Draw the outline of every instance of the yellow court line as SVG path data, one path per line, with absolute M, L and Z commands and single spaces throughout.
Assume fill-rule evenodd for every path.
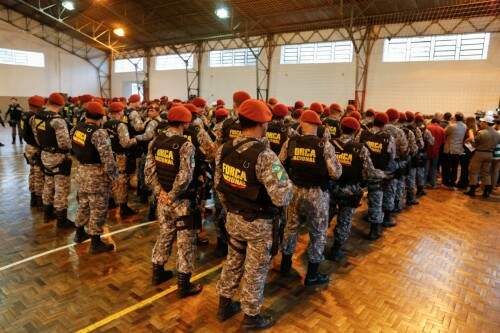
M 91 332 L 105 325 L 130 313 L 146 306 L 171 293 L 178 289 L 177 285 L 173 285 L 173 286 L 142 301 L 120 311 L 113 314 L 101 320 L 82 329 L 77 331 L 76 333 L 86 333 Z M 205 271 L 198 274 L 191 278 L 191 281 L 195 281 L 213 273 L 221 268 L 223 264 L 221 263 Z

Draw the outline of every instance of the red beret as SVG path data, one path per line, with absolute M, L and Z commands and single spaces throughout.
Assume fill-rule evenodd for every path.
M 361 119 L 361 114 L 359 112 L 355 111 L 351 112 L 349 116 L 354 118 L 358 120 L 359 122 Z
M 92 101 L 93 97 L 90 95 L 86 94 L 81 96 L 79 97 L 81 98 L 79 98 L 82 103 L 83 104 L 87 103 L 91 101 Z
M 321 114 L 323 113 L 323 108 L 321 104 L 317 102 L 315 102 L 311 104 L 309 109 L 316 112 L 316 113 Z
M 189 123 L 192 121 L 192 115 L 191 113 L 185 106 L 181 105 L 177 105 L 173 107 L 172 107 L 168 113 L 167 117 L 168 121 L 172 122 L 176 122 Z
M 218 108 L 215 112 L 215 117 L 218 118 L 224 118 L 228 116 L 229 114 L 228 110 L 224 108 Z
M 274 105 L 278 104 L 278 100 L 276 98 L 272 97 L 270 98 L 269 98 L 268 102 L 269 104 L 274 106 Z
M 389 118 L 387 114 L 383 112 L 378 112 L 377 114 L 376 112 L 374 119 L 381 123 L 386 124 L 389 122 Z
M 176 103 L 181 103 L 183 102 L 179 99 L 173 99 L 173 101 L 171 102 Z
M 52 93 L 51 95 L 50 93 L 49 99 L 48 97 L 49 102 L 55 105 L 59 106 L 63 106 L 65 103 L 64 98 L 61 94 L 57 93 Z
M 325 106 L 323 109 L 323 115 L 327 117 L 329 116 L 331 112 L 329 108 Z
M 141 99 L 140 95 L 136 94 L 134 94 L 130 96 L 128 100 L 130 102 L 128 103 L 133 103 L 140 102 L 141 100 Z
M 251 99 L 251 97 L 247 92 L 243 91 L 238 91 L 233 94 L 233 102 L 239 105 L 245 101 L 249 99 Z
M 415 117 L 415 122 L 424 122 L 424 119 L 422 115 L 420 114 L 416 114 Z
M 331 104 L 329 108 L 331 113 L 336 112 L 340 113 L 342 112 L 342 108 L 339 104 L 335 103 Z
M 322 125 L 322 123 L 317 112 L 310 110 L 305 110 L 304 112 L 303 110 L 301 117 L 300 116 L 300 121 L 315 125 Z
M 248 99 L 241 104 L 239 109 L 238 114 L 248 119 L 258 123 L 266 123 L 272 120 L 272 114 L 264 101 L 252 99 Z
M 368 116 L 373 116 L 375 115 L 375 111 L 371 108 L 370 108 L 366 110 L 365 115 Z
M 128 100 L 124 97 L 120 97 L 119 100 L 124 103 L 128 102 L 126 101 Z
M 225 105 L 225 104 L 224 100 L 220 99 L 219 98 L 216 102 L 217 107 L 218 106 L 221 105 Z
M 357 109 L 354 105 L 350 104 L 346 107 L 346 111 L 350 112 L 357 111 Z
M 114 99 L 113 97 L 111 101 L 114 102 L 118 102 L 121 100 L 117 97 L 114 97 Z
M 206 105 L 206 100 L 201 97 L 197 97 L 192 100 L 192 104 L 199 108 L 204 108 Z
M 355 130 L 353 131 L 357 131 L 360 127 L 360 124 L 358 120 L 356 118 L 348 116 L 349 117 L 344 117 L 341 121 L 341 127 L 349 128 Z
M 197 114 L 199 114 L 201 111 L 202 110 L 195 105 L 191 103 L 187 103 L 182 105 L 192 113 Z
M 302 101 L 296 101 L 294 105 L 294 109 L 300 109 L 304 107 L 304 102 Z
M 28 100 L 28 104 L 31 106 L 41 108 L 44 106 L 45 102 L 43 97 L 37 95 L 30 97 Z
M 105 114 L 104 108 L 103 107 L 100 103 L 96 102 L 89 102 L 87 105 L 86 109 L 88 113 L 99 116 L 104 116 Z
M 400 122 L 404 122 L 408 119 L 406 119 L 406 114 L 404 112 L 400 112 L 399 115 L 399 120 Z
M 396 120 L 399 119 L 399 113 L 396 109 L 392 108 L 389 108 L 386 112 L 390 121 Z
M 112 102 L 109 107 L 109 112 L 122 112 L 125 107 L 125 105 L 121 102 Z
M 93 99 L 93 101 L 98 103 L 102 105 L 104 105 L 104 103 L 102 99 L 101 98 L 97 98 L 97 97 Z
M 410 111 L 406 111 L 405 113 L 406 115 L 406 119 L 408 122 L 412 122 L 415 118 L 414 114 Z
M 288 114 L 288 108 L 286 105 L 282 104 L 276 104 L 273 109 L 272 112 L 274 116 L 281 117 L 286 117 Z

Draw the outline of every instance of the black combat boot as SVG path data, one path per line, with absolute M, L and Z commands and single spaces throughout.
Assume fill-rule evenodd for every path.
M 331 261 L 340 262 L 344 260 L 345 259 L 345 255 L 343 251 L 341 249 L 341 244 L 335 241 L 334 242 L 334 243 L 329 251 L 325 253 L 325 257 L 326 259 Z
M 42 196 L 40 196 L 36 195 L 36 207 L 39 208 L 43 208 L 43 201 Z
M 172 278 L 173 276 L 173 272 L 169 270 L 165 271 L 164 269 L 164 265 L 156 264 L 153 263 L 152 276 L 152 285 L 155 286 L 160 284 Z
M 177 274 L 178 282 L 178 294 L 180 298 L 184 298 L 190 296 L 195 295 L 201 292 L 203 287 L 199 284 L 194 284 L 190 283 L 191 273 L 182 273 L 178 272 Z
M 113 197 L 110 197 L 108 203 L 108 209 L 113 209 L 117 208 L 117 205 Z
M 482 193 L 483 198 L 489 198 L 491 194 L 493 189 L 492 185 L 486 185 L 484 186 L 483 195 Z
M 272 316 L 259 314 L 254 316 L 250 316 L 246 314 L 245 314 L 243 319 L 242 326 L 244 329 L 251 330 L 258 330 L 265 329 L 271 327 L 274 323 L 274 319 Z
M 382 225 L 385 227 L 392 227 L 396 226 L 396 222 L 395 221 L 392 217 L 391 214 L 393 214 L 389 211 L 384 211 L 384 217 Z
M 380 238 L 379 229 L 380 224 L 376 223 L 370 223 L 370 231 L 368 237 L 369 240 L 376 240 Z
M 215 252 L 215 256 L 218 258 L 223 258 L 227 256 L 228 252 L 228 245 L 222 238 L 218 237 L 217 238 L 217 242 Z
M 35 193 L 33 192 L 31 192 L 30 205 L 30 207 L 36 207 L 37 205 L 37 197 Z
M 57 228 L 66 229 L 70 228 L 74 228 L 75 226 L 74 222 L 70 221 L 67 217 L 67 209 L 62 209 L 64 210 L 57 211 L 55 212 L 57 220 Z
M 147 216 L 148 221 L 153 221 L 157 219 L 156 212 L 157 208 L 157 204 L 156 200 L 152 200 L 149 205 L 148 216 L 148 218 Z
M 52 220 L 56 218 L 56 216 L 54 213 L 54 209 L 53 205 L 43 205 L 44 215 L 44 223 L 48 223 Z
M 329 282 L 329 276 L 326 274 L 320 273 L 318 272 L 319 264 L 320 263 L 313 263 L 309 262 L 308 264 L 308 268 L 304 283 L 306 285 L 304 286 L 309 286 L 325 284 Z
M 105 243 L 101 240 L 100 235 L 92 235 L 91 238 L 91 254 L 95 254 L 112 251 L 114 250 L 114 245 L 112 244 L 107 244 Z
M 282 254 L 282 258 L 280 268 L 280 273 L 282 277 L 285 277 L 289 275 L 292 265 L 292 255 L 290 255 Z
M 127 204 L 128 203 L 124 203 L 120 204 L 120 215 L 122 218 L 130 216 L 136 214 L 136 212 L 130 208 Z
M 74 242 L 79 244 L 90 238 L 90 236 L 86 233 L 85 228 L 84 226 L 78 226 L 75 233 Z
M 423 196 L 427 194 L 424 190 L 424 187 L 422 186 L 417 186 L 417 190 L 416 194 L 418 198 L 419 197 Z
M 218 310 L 217 317 L 220 322 L 222 322 L 230 318 L 236 314 L 240 312 L 241 309 L 240 302 L 234 302 L 229 298 L 224 297 L 220 296 L 219 299 L 219 305 Z
M 468 191 L 463 194 L 469 195 L 467 196 L 475 197 L 476 193 L 476 190 L 478 186 L 476 185 L 470 185 L 469 191 Z

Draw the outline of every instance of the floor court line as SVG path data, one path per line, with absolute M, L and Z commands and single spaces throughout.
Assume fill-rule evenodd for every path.
M 19 265 L 36 259 L 45 256 L 77 245 L 77 243 L 73 243 L 63 246 L 29 257 L 2 267 L 0 267 L 0 272 L 11 268 Z M 158 222 L 155 220 L 135 225 L 125 228 L 121 229 L 102 235 L 104 237 L 113 236 L 113 235 L 132 230 L 145 226 Z M 89 239 L 82 243 L 86 243 L 91 240 Z
M 144 307 L 170 294 L 178 289 L 177 285 L 173 285 L 167 289 L 129 307 L 123 309 L 97 322 L 77 331 L 76 333 L 86 333 L 91 332 L 103 326 L 128 314 Z M 222 263 L 215 266 L 192 277 L 191 281 L 196 281 L 221 269 L 223 264 Z

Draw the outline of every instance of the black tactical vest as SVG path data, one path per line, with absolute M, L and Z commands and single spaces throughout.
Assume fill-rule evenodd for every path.
M 238 120 L 232 118 L 228 118 L 223 122 L 222 129 L 222 140 L 224 143 L 234 139 L 240 136 L 241 134 L 241 126 Z
M 72 137 L 72 149 L 78 161 L 82 164 L 101 164 L 101 160 L 98 152 L 91 139 L 95 131 L 99 129 L 96 125 L 83 123 L 79 123 L 76 127 Z
M 168 121 L 162 118 L 162 121 L 160 121 L 156 129 L 156 135 L 160 135 L 158 134 L 165 132 L 169 125 Z
M 337 158 L 342 166 L 342 174 L 338 181 L 339 184 L 351 184 L 358 183 L 362 181 L 362 172 L 363 168 L 361 159 L 360 158 L 360 152 L 364 144 L 353 143 L 355 142 L 350 141 L 346 143 L 343 143 L 339 140 L 334 140 L 336 148 L 335 152 Z
M 136 131 L 132 124 L 130 120 L 130 115 L 132 111 L 136 111 L 135 110 L 128 108 L 126 110 L 125 108 L 124 114 L 121 120 L 123 122 L 127 125 L 130 137 L 132 138 L 136 136 L 137 135 L 141 134 L 145 131 L 138 132 L 140 131 Z
M 295 185 L 306 188 L 319 186 L 325 189 L 328 184 L 329 177 L 324 156 L 324 143 L 323 139 L 313 135 L 301 135 L 292 137 L 289 141 L 288 146 L 286 165 L 290 178 Z
M 171 191 L 176 177 L 179 171 L 180 165 L 180 149 L 188 140 L 183 136 L 178 135 L 168 136 L 162 133 L 156 139 L 152 149 L 152 153 L 154 157 L 158 180 L 163 190 L 167 192 Z
M 123 123 L 121 121 L 112 119 L 113 120 L 109 120 L 104 123 L 103 128 L 107 131 L 111 141 L 112 149 L 115 154 L 123 154 L 126 152 L 126 148 L 122 147 L 120 143 L 118 132 L 118 127 L 120 123 Z
M 325 127 L 329 130 L 330 134 L 332 140 L 340 137 L 341 133 L 340 121 L 336 119 L 326 118 L 323 123 L 324 123 Z
M 388 170 L 391 157 L 388 151 L 388 148 L 390 140 L 390 134 L 385 132 L 372 133 L 367 130 L 363 130 L 360 136 L 360 142 L 365 144 L 365 145 L 369 150 L 371 159 L 375 168 L 382 170 Z
M 222 175 L 221 180 L 216 189 L 223 193 L 228 205 L 229 211 L 239 214 L 256 214 L 268 212 L 273 206 L 270 198 L 264 185 L 259 182 L 256 173 L 256 167 L 258 156 L 266 149 L 265 145 L 254 139 L 246 139 L 234 146 L 232 140 L 223 145 L 220 162 L 222 170 Z M 244 144 L 251 141 L 256 141 L 249 148 L 240 153 L 237 149 Z
M 17 122 L 21 120 L 22 115 L 22 111 L 20 109 L 20 105 L 18 104 L 13 104 L 15 105 L 10 105 L 7 112 L 10 112 L 10 120 Z
M 283 122 L 279 121 L 273 121 L 269 123 L 267 131 L 266 136 L 270 144 L 270 149 L 278 155 L 280 154 L 281 148 L 287 139 L 288 137 L 288 128 Z
M 66 153 L 69 151 L 60 149 L 57 142 L 56 134 L 54 128 L 49 124 L 52 120 L 57 118 L 61 119 L 61 116 L 59 114 L 46 110 L 38 112 L 35 116 L 34 123 L 36 131 L 36 136 L 40 145 L 40 148 L 44 151 L 54 153 Z
M 34 146 L 38 146 L 38 143 L 36 142 L 34 134 L 31 126 L 30 125 L 30 119 L 36 114 L 32 112 L 24 112 L 20 122 L 21 134 L 22 137 L 25 142 L 30 145 Z

